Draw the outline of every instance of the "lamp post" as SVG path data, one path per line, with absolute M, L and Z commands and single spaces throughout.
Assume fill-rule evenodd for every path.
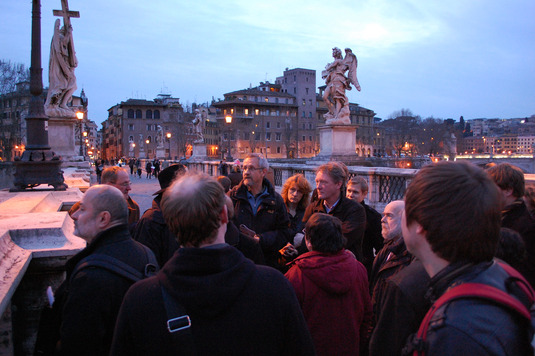
M 230 145 L 231 134 L 230 136 L 231 130 L 232 116 L 228 115 L 226 117 L 225 115 L 225 120 L 228 125 L 228 138 L 227 136 L 228 145 L 227 160 L 228 162 L 232 162 L 233 161 L 233 157 L 231 155 L 231 143 Z
M 167 132 L 166 135 L 168 143 L 169 150 L 168 155 L 168 160 L 171 160 L 170 142 L 171 136 L 172 136 L 170 132 Z
M 149 153 L 148 155 L 149 150 L 149 146 L 148 146 L 150 142 L 149 138 L 148 140 L 147 138 L 145 142 L 147 147 L 147 152 L 146 156 L 147 160 L 149 157 Z
M 84 113 L 81 111 L 77 111 L 76 114 L 76 116 L 79 121 L 79 128 L 80 144 L 79 155 L 82 156 L 83 156 L 82 137 L 82 122 L 84 117 Z

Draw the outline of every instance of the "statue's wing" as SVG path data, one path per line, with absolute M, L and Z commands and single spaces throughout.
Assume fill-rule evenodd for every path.
M 350 54 L 346 54 L 344 61 L 348 67 L 348 79 L 350 83 L 354 85 L 357 90 L 359 91 L 361 90 L 357 77 L 357 66 L 358 62 L 356 56 L 352 53 Z

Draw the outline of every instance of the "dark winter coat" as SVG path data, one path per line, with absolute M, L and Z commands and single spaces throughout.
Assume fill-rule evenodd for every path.
M 342 231 L 343 235 L 347 240 L 346 248 L 354 254 L 359 261 L 363 261 L 362 245 L 366 223 L 366 215 L 364 207 L 358 203 L 342 195 L 337 205 L 329 213 L 342 221 Z M 306 223 L 312 214 L 317 213 L 326 213 L 326 211 L 322 199 L 310 203 L 306 210 L 303 220 Z
M 410 335 L 417 332 L 420 324 L 432 303 L 425 297 L 430 279 L 422 264 L 419 260 L 416 259 L 398 273 L 386 280 L 382 298 L 378 303 L 380 307 L 376 316 L 377 321 L 370 340 L 369 351 L 369 356 L 399 356 Z
M 154 253 L 160 266 L 163 266 L 173 255 L 180 246 L 175 235 L 168 229 L 160 207 L 162 195 L 158 195 L 152 202 L 152 208 L 147 210 L 143 215 L 136 227 L 133 238 L 150 248 Z M 225 235 L 225 242 L 237 248 L 247 257 L 257 264 L 265 264 L 264 258 L 261 250 L 257 242 L 252 240 L 241 234 L 232 222 L 227 225 L 227 231 Z
M 428 349 L 425 354 L 434 356 L 459 355 L 532 355 L 532 351 L 525 321 L 508 308 L 495 303 L 477 298 L 462 298 L 445 304 L 435 312 L 434 319 L 428 330 L 426 345 Z M 505 283 L 509 276 L 495 261 L 473 265 L 460 263 L 451 265 L 445 268 L 432 278 L 430 282 L 430 290 L 426 293 L 435 301 L 451 287 L 463 283 L 481 283 L 490 285 L 510 294 L 509 289 L 510 285 Z
M 75 267 L 87 257 L 93 254 L 102 254 L 111 256 L 133 267 L 140 272 L 144 273 L 145 266 L 149 263 L 148 256 L 145 248 L 131 238 L 126 225 L 120 225 L 107 230 L 98 235 L 86 248 L 67 261 L 66 266 L 67 280 L 57 289 L 55 302 L 62 312 L 62 323 L 60 329 L 60 341 L 58 349 L 58 355 L 108 355 L 110 348 L 117 315 L 123 298 L 132 282 L 110 271 L 96 267 L 85 268 L 71 277 Z
M 289 242 L 290 236 L 289 219 L 286 206 L 281 196 L 275 190 L 269 181 L 264 178 L 263 182 L 263 186 L 267 188 L 268 196 L 265 197 L 257 210 L 256 215 L 253 214 L 252 208 L 248 200 L 247 195 L 248 189 L 242 182 L 230 191 L 229 195 L 233 202 L 235 211 L 233 221 L 237 228 L 243 224 L 260 236 L 260 246 L 263 252 L 267 266 L 278 268 L 278 262 L 279 250 Z
M 361 347 L 366 347 L 367 338 L 366 336 L 372 316 L 369 292 L 365 267 L 344 249 L 334 254 L 327 254 L 314 251 L 303 254 L 293 261 L 290 270 L 284 275 L 289 279 L 295 290 L 309 328 L 318 355 L 359 355 Z
M 171 346 L 171 336 L 166 327 L 167 318 L 161 291 L 161 285 L 168 291 L 169 295 L 182 305 L 191 319 L 191 331 L 198 355 L 314 355 L 312 341 L 292 287 L 282 274 L 267 266 L 256 266 L 236 249 L 226 244 L 201 248 L 181 248 L 168 262 L 157 276 L 136 283 L 127 293 L 118 318 L 111 355 L 180 355 L 184 354 Z
M 363 263 L 367 270 L 369 278 L 371 275 L 371 271 L 376 252 L 377 254 L 382 249 L 384 240 L 382 236 L 382 232 L 381 221 L 382 215 L 374 209 L 368 206 L 364 201 L 360 204 L 364 207 L 366 215 L 366 226 L 362 243 L 363 259 Z
M 375 319 L 379 313 L 379 309 L 381 306 L 379 302 L 382 298 L 385 288 L 386 283 L 388 278 L 394 275 L 408 265 L 409 265 L 412 259 L 412 255 L 407 251 L 405 243 L 402 237 L 398 237 L 387 241 L 384 246 L 375 258 L 372 268 L 370 283 L 370 290 L 372 293 L 372 303 Z
M 509 228 L 517 232 L 522 236 L 527 252 L 527 258 L 525 262 L 519 266 L 516 266 L 521 274 L 529 281 L 533 288 L 535 285 L 535 221 L 530 214 L 523 200 L 521 198 L 505 209 L 502 214 L 502 227 Z

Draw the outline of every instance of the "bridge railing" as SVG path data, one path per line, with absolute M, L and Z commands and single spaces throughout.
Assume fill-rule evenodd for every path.
M 378 167 L 372 167 L 350 166 L 348 169 L 351 177 L 358 175 L 363 177 L 367 180 L 369 187 L 367 202 L 373 207 L 381 211 L 384 206 L 391 201 L 403 199 L 407 186 L 418 170 L 414 169 L 409 169 Z M 277 163 L 270 162 L 270 172 L 268 176 L 272 181 L 279 192 L 286 180 L 293 175 L 299 173 L 304 175 L 313 188 L 315 188 L 315 172 L 319 165 L 307 164 L 299 164 Z M 200 171 L 208 174 L 212 176 L 219 176 L 218 161 L 203 161 L 201 162 L 192 162 L 188 163 L 189 169 Z

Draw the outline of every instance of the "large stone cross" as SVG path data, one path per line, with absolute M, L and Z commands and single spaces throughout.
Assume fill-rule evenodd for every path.
M 61 0 L 62 8 L 62 10 L 53 10 L 53 14 L 54 16 L 63 17 L 64 21 L 64 25 L 65 29 L 69 28 L 70 24 L 70 19 L 71 17 L 75 18 L 79 18 L 80 16 L 79 12 L 77 11 L 70 11 L 68 5 L 68 0 Z

